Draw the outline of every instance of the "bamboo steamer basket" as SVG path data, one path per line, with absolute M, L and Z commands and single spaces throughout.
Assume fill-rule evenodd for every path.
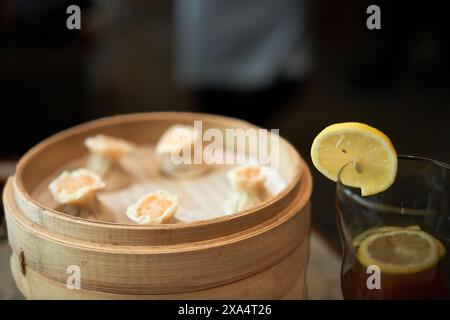
M 154 143 L 169 126 L 179 123 L 192 124 L 194 120 L 202 120 L 204 128 L 212 127 L 222 130 L 229 128 L 256 128 L 250 124 L 240 120 L 218 116 L 186 113 L 146 113 L 111 117 L 90 122 L 59 133 L 45 140 L 30 150 L 19 162 L 15 176 L 9 179 L 3 194 L 9 241 L 12 248 L 11 267 L 18 288 L 28 299 L 301 299 L 305 297 L 304 272 L 307 257 L 308 235 L 310 220 L 310 197 L 312 190 L 312 179 L 309 169 L 293 147 L 280 137 L 280 175 L 288 181 L 286 188 L 269 200 L 251 209 L 205 221 L 147 226 L 95 221 L 72 216 L 53 210 L 34 196 L 37 186 L 67 162 L 86 153 L 83 142 L 86 137 L 100 133 L 122 137 L 136 143 Z M 66 285 L 68 277 L 67 268 L 72 265 L 80 266 L 82 288 L 70 290 Z

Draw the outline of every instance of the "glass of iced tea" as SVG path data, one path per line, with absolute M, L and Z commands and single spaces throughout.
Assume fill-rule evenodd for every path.
M 340 178 L 346 170 L 353 170 L 354 163 L 350 163 L 343 167 L 339 174 L 336 191 L 337 217 L 344 252 L 341 271 L 341 283 L 344 299 L 450 299 L 450 165 L 437 161 L 413 156 L 398 156 L 398 170 L 394 183 L 385 191 L 369 196 L 361 196 L 361 189 L 345 186 Z

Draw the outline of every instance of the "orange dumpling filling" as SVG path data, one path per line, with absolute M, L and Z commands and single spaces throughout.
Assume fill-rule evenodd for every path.
M 166 191 L 161 190 L 155 193 L 150 193 L 142 197 L 134 204 L 127 209 L 127 216 L 133 221 L 139 224 L 158 224 L 165 223 L 171 220 L 174 216 L 178 206 L 178 198 Z
M 228 174 L 228 178 L 233 188 L 237 190 L 245 190 L 264 186 L 266 178 L 262 171 L 261 167 L 258 165 L 244 165 L 231 170 Z
M 244 179 L 252 179 L 257 177 L 261 175 L 261 171 L 260 167 L 254 166 L 245 166 L 247 167 L 242 167 L 237 170 L 236 173 L 238 176 Z
M 136 214 L 138 217 L 141 216 L 147 216 L 151 218 L 156 218 L 161 216 L 172 206 L 173 202 L 169 200 L 165 199 L 160 199 L 155 197 L 151 197 L 151 198 L 144 199 L 146 200 L 141 204 L 141 206 L 136 209 Z
M 50 183 L 49 188 L 55 200 L 61 204 L 65 204 L 82 205 L 88 203 L 94 194 L 105 186 L 104 182 L 94 173 L 86 169 L 81 168 L 73 171 L 65 171 Z

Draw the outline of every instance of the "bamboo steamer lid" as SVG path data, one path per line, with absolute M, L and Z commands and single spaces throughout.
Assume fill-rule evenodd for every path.
M 289 143 L 280 137 L 280 174 L 290 182 L 283 191 L 259 206 L 231 215 L 200 222 L 147 226 L 132 225 L 94 221 L 70 216 L 47 207 L 36 198 L 34 193 L 38 185 L 56 169 L 62 167 L 67 161 L 81 156 L 85 153 L 83 142 L 86 137 L 99 133 L 117 136 L 138 143 L 155 143 L 167 127 L 177 123 L 191 123 L 195 120 L 202 120 L 205 128 L 255 128 L 251 124 L 238 120 L 219 116 L 183 113 L 149 113 L 113 117 L 97 120 L 62 132 L 47 139 L 29 151 L 19 162 L 15 177 L 10 179 L 4 192 L 4 199 L 10 245 L 13 249 L 12 268 L 19 287 L 26 296 L 32 298 L 52 298 L 52 294 L 68 298 L 172 298 L 207 297 L 213 289 L 212 297 L 231 298 L 222 292 L 234 292 L 234 298 L 253 297 L 247 292 L 251 286 L 265 288 L 257 298 L 281 298 L 295 291 L 294 297 L 301 298 L 303 294 L 303 278 L 309 222 L 309 200 L 312 188 L 312 180 L 309 170 L 299 155 Z M 81 270 L 81 290 L 63 291 L 68 276 L 67 267 L 71 265 L 78 265 Z M 292 285 L 283 287 L 281 295 L 274 279 L 274 269 L 279 270 L 295 270 L 282 275 L 276 274 Z M 293 258 L 295 253 L 303 259 Z M 34 286 L 45 281 L 46 285 Z M 46 288 L 39 292 L 38 287 Z

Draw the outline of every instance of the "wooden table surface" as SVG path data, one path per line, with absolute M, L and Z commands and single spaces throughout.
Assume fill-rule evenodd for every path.
M 332 300 L 342 299 L 342 295 L 340 287 L 340 255 L 336 249 L 332 247 L 326 239 L 313 229 L 310 235 L 310 246 L 308 263 L 306 271 L 306 277 L 307 295 L 308 299 L 319 300 L 325 299 Z

